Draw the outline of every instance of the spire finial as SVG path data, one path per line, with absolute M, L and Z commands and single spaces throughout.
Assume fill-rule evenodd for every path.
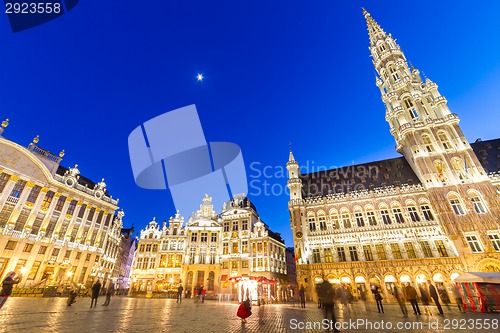
M 64 149 L 59 153 L 59 157 L 62 158 L 63 158 L 65 154 L 65 150 Z
M 32 143 L 36 145 L 39 141 L 39 135 L 37 135 L 32 141 Z
M 369 14 L 365 8 L 363 7 L 361 7 L 362 11 L 362 14 L 365 15 Z
M 9 124 L 9 118 L 6 118 L 3 122 L 2 120 L 1 126 L 4 130 Z

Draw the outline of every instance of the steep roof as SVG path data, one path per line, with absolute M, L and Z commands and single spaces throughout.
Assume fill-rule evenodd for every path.
M 394 158 L 348 166 L 327 170 L 308 173 L 299 175 L 302 181 L 302 196 L 305 198 L 319 195 L 323 196 L 336 193 L 346 193 L 352 191 L 367 190 L 379 187 L 390 186 L 398 186 L 402 184 L 414 185 L 421 184 L 417 176 L 404 157 Z M 470 145 L 487 173 L 500 171 L 500 138 L 495 140 L 482 141 L 478 140 Z

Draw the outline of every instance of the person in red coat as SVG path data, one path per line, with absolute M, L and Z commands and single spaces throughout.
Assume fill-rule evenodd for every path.
M 252 315 L 251 309 L 251 305 L 249 299 L 247 299 L 241 303 L 237 311 L 237 316 L 241 318 L 243 324 L 244 322 L 245 324 L 247 318 Z

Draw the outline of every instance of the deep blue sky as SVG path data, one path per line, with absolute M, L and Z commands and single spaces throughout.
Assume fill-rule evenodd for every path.
M 374 82 L 374 70 L 369 55 L 366 25 L 360 7 L 366 7 L 383 28 L 395 37 L 411 63 L 438 84 L 452 111 L 460 115 L 462 128 L 469 140 L 497 138 L 500 118 L 496 97 L 500 88 L 500 19 L 500 2 L 419 1 L 417 5 L 399 1 L 270 0 L 194 1 L 82 0 L 73 10 L 52 22 L 15 34 L 10 31 L 5 14 L 0 14 L 0 40 L 2 71 L 0 82 L 0 118 L 11 118 L 4 136 L 23 145 L 29 144 L 34 136 L 40 134 L 39 146 L 57 154 L 62 149 L 67 150 L 62 165 L 79 164 L 81 173 L 96 181 L 104 177 L 111 195 L 120 198 L 120 205 L 125 211 L 125 225 L 143 228 L 155 215 L 157 220 L 167 219 L 175 213 L 169 192 L 144 190 L 135 185 L 128 156 L 127 139 L 131 131 L 145 121 L 170 110 L 196 103 L 207 141 L 230 141 L 241 146 L 250 182 L 250 199 L 255 203 L 262 218 L 275 231 L 282 233 L 288 246 L 292 245 L 286 195 L 280 191 L 287 181 L 282 170 L 288 158 L 288 141 L 292 142 L 293 151 L 300 164 L 341 166 L 398 156 L 384 116 L 385 110 Z M 256 195 L 257 181 L 261 190 L 265 179 L 279 195 Z M 266 166 L 271 166 L 275 177 L 268 179 L 256 176 Z M 205 76 L 204 82 L 196 82 L 198 72 Z

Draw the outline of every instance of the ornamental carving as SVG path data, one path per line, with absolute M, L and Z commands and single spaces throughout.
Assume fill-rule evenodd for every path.
M 49 188 L 45 187 L 44 186 L 41 190 L 42 193 L 47 193 L 49 190 Z
M 19 179 L 19 177 L 15 175 L 11 175 L 10 180 L 14 182 L 17 182 Z

